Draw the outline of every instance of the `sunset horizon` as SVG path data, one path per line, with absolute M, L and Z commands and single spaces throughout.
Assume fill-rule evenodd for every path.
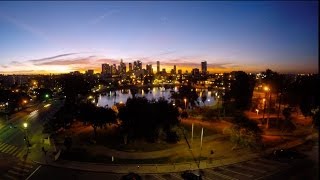
M 0 47 L 3 52 L 0 56 L 0 74 L 34 74 L 67 73 L 71 71 L 85 71 L 92 68 L 96 73 L 101 72 L 101 63 L 119 64 L 121 58 L 126 63 L 138 60 L 143 61 L 143 67 L 148 63 L 155 64 L 157 60 L 161 62 L 161 66 L 169 71 L 175 65 L 184 71 L 200 67 L 200 61 L 208 61 L 208 71 L 214 73 L 237 71 L 241 70 L 254 73 L 270 69 L 283 73 L 318 73 L 318 2 L 314 1 L 304 2 L 211 2 L 206 2 L 18 2 L 0 2 L 0 32 L 4 38 L 0 43 Z

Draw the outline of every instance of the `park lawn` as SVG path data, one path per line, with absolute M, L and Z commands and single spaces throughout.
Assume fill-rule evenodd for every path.
M 200 138 L 201 136 L 201 134 L 202 126 L 204 130 L 203 135 L 204 137 L 209 136 L 216 135 L 218 132 L 213 129 L 211 129 L 204 127 L 197 123 L 194 123 L 193 136 L 195 138 Z M 192 126 L 191 124 L 181 123 L 181 127 L 185 130 L 184 131 L 187 138 L 191 138 L 192 130 Z
M 128 159 L 114 158 L 114 161 L 112 161 L 112 157 L 99 154 L 92 154 L 86 150 L 84 149 L 77 149 L 69 152 L 65 152 L 61 154 L 60 158 L 66 160 L 84 162 L 98 163 L 115 164 L 157 164 L 166 163 L 170 160 L 169 159 L 168 157 L 157 158 L 153 159 Z

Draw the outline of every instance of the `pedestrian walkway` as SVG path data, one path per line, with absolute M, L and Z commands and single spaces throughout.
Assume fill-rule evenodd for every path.
M 13 156 L 18 158 L 22 158 L 25 152 L 25 149 L 24 148 L 20 148 L 16 146 L 8 144 L 1 142 L 0 143 L 0 152 Z
M 30 162 L 19 160 L 14 166 L 5 173 L 1 175 L 0 174 L 0 179 L 7 180 L 15 180 L 26 179 L 30 173 L 34 171 L 34 170 L 38 165 L 32 162 Z

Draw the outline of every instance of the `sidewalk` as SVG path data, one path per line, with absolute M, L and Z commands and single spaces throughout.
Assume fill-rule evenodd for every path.
M 89 163 L 80 162 L 61 160 L 55 161 L 51 158 L 47 158 L 47 163 L 42 155 L 42 158 L 34 159 L 32 160 L 35 162 L 43 165 L 47 165 L 56 167 L 73 169 L 77 170 L 98 172 L 121 173 L 127 173 L 131 172 L 142 173 L 162 173 L 179 172 L 187 170 L 198 170 L 198 163 L 194 162 L 163 164 L 111 164 Z M 204 160 L 200 162 L 200 169 L 210 168 L 228 165 L 252 159 L 257 158 L 262 154 L 269 153 L 273 152 L 275 149 L 290 148 L 297 146 L 303 143 L 307 140 L 313 138 L 317 138 L 318 134 L 313 133 L 305 137 L 287 142 L 276 147 L 269 148 L 262 153 L 250 153 L 245 155 L 243 154 L 238 154 L 237 151 L 222 158 L 212 158 L 212 160 Z

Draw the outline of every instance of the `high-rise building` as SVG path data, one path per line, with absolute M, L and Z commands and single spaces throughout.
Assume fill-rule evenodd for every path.
M 207 61 L 203 61 L 202 63 L 201 61 L 201 70 L 202 74 L 207 74 Z
M 111 66 L 108 64 L 102 64 L 102 70 L 101 74 L 104 75 L 110 75 L 111 73 Z
M 173 74 L 176 74 L 176 65 L 174 65 L 173 72 Z
M 102 64 L 102 69 L 101 74 L 106 74 L 108 66 L 110 65 L 107 64 Z
M 132 63 L 129 63 L 129 71 L 132 71 L 133 69 Z
M 153 74 L 152 64 L 151 66 L 151 64 L 147 64 L 146 66 L 146 70 L 148 75 Z
M 161 72 L 160 71 L 160 63 L 161 62 L 157 61 L 157 73 Z
M 195 75 L 193 76 L 198 75 L 200 74 L 200 72 L 198 68 L 194 68 L 193 70 L 192 68 L 192 75 Z
M 180 68 L 178 71 L 178 74 L 182 75 L 180 74 L 182 74 L 182 70 Z
M 93 75 L 94 74 L 94 70 L 87 70 L 86 73 L 86 75 Z
M 117 68 L 116 64 L 113 64 L 111 71 L 112 75 L 117 74 Z
M 121 59 L 119 67 L 119 73 L 121 74 L 125 74 L 126 72 L 126 67 L 125 62 L 124 64 L 122 59 Z
M 138 60 L 139 61 L 134 61 L 134 66 L 133 67 L 134 71 L 137 71 L 142 70 L 142 62 Z

